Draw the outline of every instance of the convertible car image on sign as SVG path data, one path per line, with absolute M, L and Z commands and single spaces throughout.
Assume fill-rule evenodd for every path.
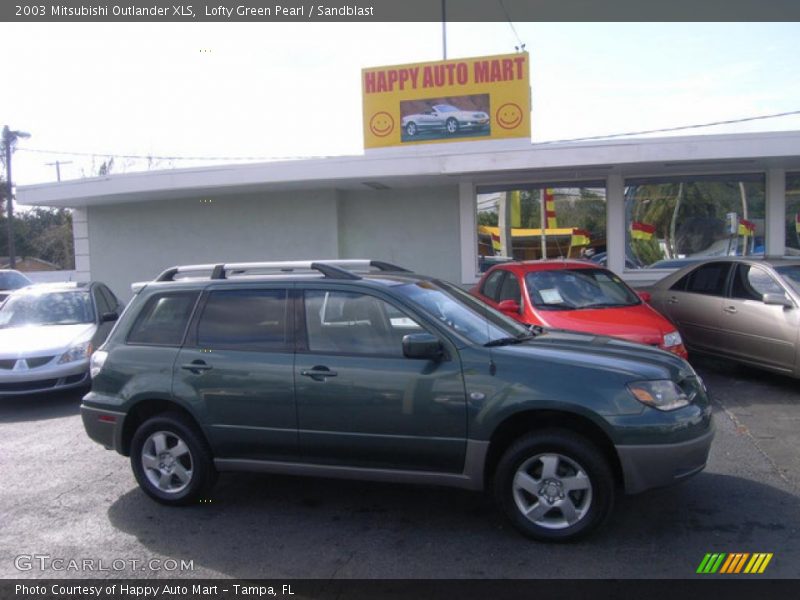
M 403 142 L 417 141 L 421 138 L 426 139 L 444 138 L 462 135 L 470 137 L 490 135 L 490 123 L 488 94 L 482 94 L 454 99 L 437 99 L 426 101 L 413 101 L 401 102 L 401 134 Z

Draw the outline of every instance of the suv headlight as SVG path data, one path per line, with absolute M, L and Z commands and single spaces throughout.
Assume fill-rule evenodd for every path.
M 670 347 L 680 345 L 682 344 L 682 340 L 681 336 L 678 331 L 674 331 L 663 336 L 663 343 L 664 347 Z
M 628 388 L 637 400 L 647 405 L 662 411 L 671 411 L 688 405 L 691 401 L 682 390 L 672 380 L 652 380 L 628 383 Z
M 93 348 L 90 341 L 87 341 L 80 343 L 73 346 L 64 353 L 59 359 L 58 363 L 61 364 L 77 361 L 87 358 L 92 354 Z
M 90 375 L 92 379 L 96 378 L 100 372 L 105 362 L 108 355 L 107 351 L 98 350 L 92 354 L 90 361 Z

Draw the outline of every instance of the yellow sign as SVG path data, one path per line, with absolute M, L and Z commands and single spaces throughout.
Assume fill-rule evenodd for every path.
M 430 143 L 488 139 L 531 138 L 530 115 L 529 58 L 527 53 L 515 54 L 362 69 L 362 80 L 364 143 L 366 149 L 421 143 Z

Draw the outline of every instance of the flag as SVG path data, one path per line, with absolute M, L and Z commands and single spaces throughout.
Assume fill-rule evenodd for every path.
M 631 224 L 631 236 L 633 239 L 644 240 L 649 240 L 653 238 L 656 230 L 655 226 L 645 223 L 633 221 Z
M 738 227 L 738 236 L 752 236 L 755 231 L 755 224 L 752 222 L 744 219 L 740 219 Z
M 551 229 L 557 228 L 557 221 L 555 207 L 555 201 L 553 191 L 553 189 L 549 188 L 543 191 L 544 201 L 544 207 L 546 218 L 546 228 Z
M 521 227 L 521 198 L 520 191 L 516 190 L 509 193 L 507 201 L 510 203 L 510 219 L 512 228 L 517 228 Z
M 495 255 L 500 255 L 502 247 L 501 246 L 501 242 L 499 234 L 491 233 L 491 237 L 492 247 Z
M 581 229 L 572 229 L 571 242 L 570 241 L 571 246 L 586 246 L 590 244 L 590 235 L 588 231 Z

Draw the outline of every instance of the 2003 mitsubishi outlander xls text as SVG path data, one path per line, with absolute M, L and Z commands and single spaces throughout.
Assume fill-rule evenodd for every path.
M 684 479 L 704 469 L 714 433 L 710 403 L 702 381 L 685 360 L 656 348 L 588 334 L 530 329 L 487 306 L 454 285 L 376 260 L 197 265 L 169 268 L 153 282 L 134 285 L 137 292 L 104 345 L 91 358 L 92 389 L 82 403 L 82 420 L 91 439 L 128 457 L 139 486 L 158 502 L 174 505 L 194 503 L 207 496 L 219 471 L 249 471 L 456 486 L 473 490 L 491 489 L 504 514 L 526 535 L 541 540 L 569 540 L 586 534 L 604 522 L 611 512 L 617 490 L 635 493 Z

